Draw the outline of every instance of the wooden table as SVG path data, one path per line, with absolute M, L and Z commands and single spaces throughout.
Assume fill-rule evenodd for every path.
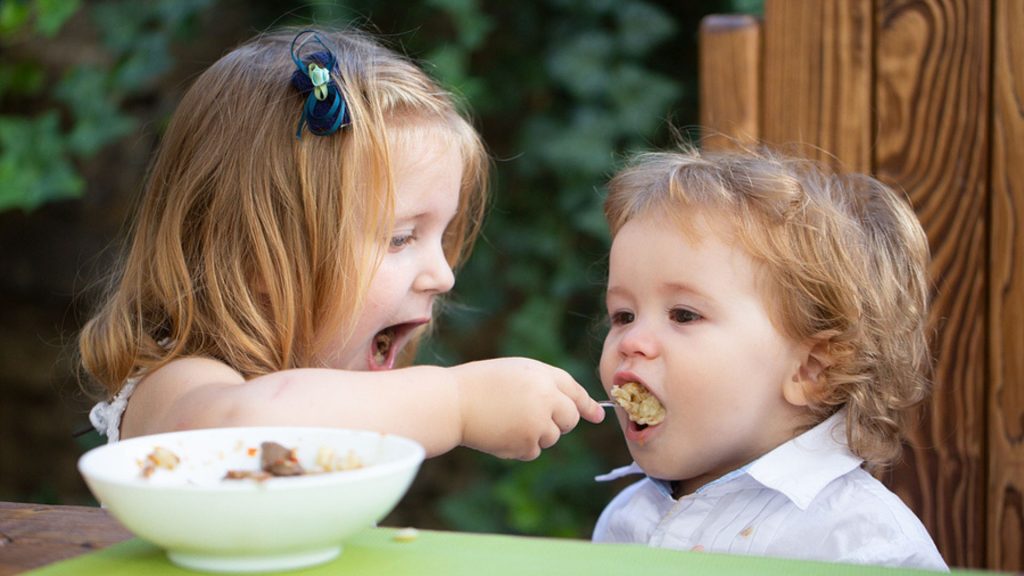
M 0 576 L 16 574 L 105 547 L 132 538 L 131 534 L 102 508 L 79 506 L 61 506 L 0 502 Z

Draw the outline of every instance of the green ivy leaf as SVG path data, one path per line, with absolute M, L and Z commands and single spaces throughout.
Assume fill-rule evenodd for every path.
M 569 89 L 573 94 L 582 98 L 598 96 L 606 91 L 610 80 L 608 72 L 611 58 L 615 50 L 615 39 L 603 30 L 587 30 L 579 33 L 553 48 L 548 59 L 548 69 L 554 80 Z
M 642 1 L 631 1 L 623 5 L 615 12 L 618 20 L 619 30 L 619 43 L 625 53 L 636 56 L 641 56 L 647 53 L 654 47 L 672 36 L 676 30 L 675 23 L 662 9 Z
M 560 326 L 565 310 L 556 302 L 541 292 L 532 297 L 511 316 L 500 353 L 505 356 L 524 356 L 544 361 L 556 363 L 564 356 L 564 348 L 560 339 Z
M 68 136 L 68 147 L 73 153 L 84 156 L 91 155 L 104 146 L 131 131 L 135 125 L 135 120 L 123 114 L 117 104 L 118 98 L 111 98 L 110 81 L 108 75 L 101 71 L 86 67 L 76 67 L 69 72 L 57 87 L 56 98 L 68 105 L 75 119 L 75 123 Z
M 33 62 L 13 62 L 8 64 L 0 65 L 0 96 L 7 94 L 15 94 L 27 96 L 38 94 L 44 86 L 45 76 L 43 70 Z
M 56 35 L 68 19 L 78 11 L 80 6 L 80 0 L 35 0 L 36 20 L 35 30 L 45 37 L 50 38 Z
M 23 0 L 6 0 L 0 3 L 0 36 L 8 36 L 25 27 L 30 17 L 31 11 L 31 7 L 27 1 Z
M 49 112 L 36 119 L 0 117 L 0 211 L 14 207 L 32 210 L 45 202 L 80 196 L 84 183 L 68 160 L 64 142 L 59 129 L 59 119 L 56 112 Z

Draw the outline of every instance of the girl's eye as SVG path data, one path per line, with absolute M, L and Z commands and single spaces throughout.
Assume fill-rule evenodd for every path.
M 610 323 L 615 326 L 625 325 L 633 322 L 635 317 L 633 313 L 628 311 L 617 311 L 610 314 Z
M 395 251 L 399 250 L 405 247 L 413 240 L 413 236 L 410 234 L 408 235 L 401 235 L 393 236 L 390 241 L 389 246 L 390 250 Z
M 702 318 L 700 315 L 694 311 L 683 308 L 674 308 L 669 310 L 669 316 L 672 321 L 678 323 L 687 323 L 694 322 Z

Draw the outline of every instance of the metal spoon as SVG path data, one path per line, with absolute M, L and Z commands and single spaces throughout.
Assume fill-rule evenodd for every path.
M 607 408 L 622 408 L 617 402 L 610 400 L 597 401 L 600 407 Z

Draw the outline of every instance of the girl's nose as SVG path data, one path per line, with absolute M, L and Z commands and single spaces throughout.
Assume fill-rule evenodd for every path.
M 659 347 L 657 339 L 651 328 L 638 320 L 627 327 L 623 333 L 618 346 L 620 354 L 624 357 L 638 356 L 650 358 L 658 354 Z
M 437 293 L 446 293 L 453 288 L 455 281 L 454 273 L 446 258 L 443 248 L 439 245 L 428 254 L 426 263 L 418 276 L 414 287 L 419 291 Z

